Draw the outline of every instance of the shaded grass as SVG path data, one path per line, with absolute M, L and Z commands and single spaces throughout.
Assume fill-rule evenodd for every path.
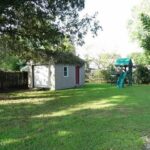
M 53 92 L 47 91 L 22 91 L 7 93 L 0 93 L 0 149 L 3 150 L 68 150 L 126 150 L 141 150 L 143 146 L 142 136 L 150 136 L 150 94 L 149 96 L 150 86 L 136 86 L 119 89 L 110 85 L 88 84 L 81 88 L 71 89 Z

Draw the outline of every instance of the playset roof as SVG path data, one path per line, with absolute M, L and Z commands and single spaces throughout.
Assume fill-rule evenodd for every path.
M 132 65 L 132 60 L 129 58 L 118 58 L 115 63 L 115 66 L 128 66 Z

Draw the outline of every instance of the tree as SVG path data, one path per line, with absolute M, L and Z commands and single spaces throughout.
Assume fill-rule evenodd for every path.
M 102 53 L 96 58 L 94 58 L 92 59 L 95 64 L 95 65 L 97 68 L 97 69 L 89 74 L 89 79 L 96 80 L 98 83 L 98 81 L 103 82 L 113 82 L 111 81 L 112 79 L 111 75 L 115 73 L 114 63 L 116 59 L 120 57 L 118 54 L 112 53 Z
M 80 17 L 79 12 L 84 9 L 84 0 L 35 0 L 8 0 L 6 1 L 0 1 L 0 41 L 1 51 L 5 50 L 5 51 L 9 52 L 14 53 L 19 56 L 26 57 L 27 60 L 33 57 L 33 55 L 37 53 L 37 51 L 60 51 L 69 49 L 67 48 L 72 49 L 75 42 L 81 45 L 84 43 L 84 37 L 89 29 L 95 36 L 100 28 L 101 28 L 96 20 L 96 15 L 90 16 L 87 15 L 82 18 Z
M 119 55 L 115 54 L 111 53 L 113 54 L 105 53 L 101 53 L 97 58 L 93 58 L 93 60 L 98 69 L 106 69 L 110 66 L 114 64 L 115 60 L 119 57 L 121 57 Z
M 141 84 L 149 84 L 150 82 L 150 72 L 146 66 L 140 65 L 136 68 L 136 72 L 135 70 L 134 74 L 135 78 L 134 76 L 135 79 L 135 82 Z
M 142 47 L 146 50 L 146 52 L 150 53 L 150 16 L 146 14 L 141 14 L 141 20 L 143 28 L 141 29 L 143 29 L 143 33 L 139 35 L 139 38 L 141 46 Z
M 129 27 L 129 32 L 131 36 L 132 39 L 138 41 L 139 45 L 144 49 L 146 53 L 150 53 L 150 1 L 148 0 L 142 0 L 140 4 L 134 7 L 132 14 L 132 18 L 129 20 L 128 29 Z
M 19 71 L 21 67 L 25 66 L 26 62 L 25 64 L 25 61 L 21 60 L 16 56 L 12 55 L 11 56 L 3 53 L 3 55 L 1 52 L 0 63 L 0 70 L 7 71 Z
M 128 56 L 132 59 L 133 59 L 134 63 L 137 65 L 149 65 L 150 63 L 150 59 L 149 58 L 150 56 L 149 56 L 144 53 L 133 53 Z

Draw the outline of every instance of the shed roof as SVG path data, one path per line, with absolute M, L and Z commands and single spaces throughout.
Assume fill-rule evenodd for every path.
M 59 64 L 60 63 L 65 64 L 69 64 L 82 65 L 86 62 L 85 61 L 79 57 L 71 53 L 59 53 L 55 55 L 52 57 L 52 58 L 54 62 L 54 63 Z
M 129 58 L 118 58 L 115 63 L 115 66 L 127 66 L 132 65 L 132 60 Z
M 79 57 L 74 54 L 70 52 L 64 52 L 48 51 L 38 51 L 38 57 L 40 57 L 39 59 L 41 58 L 42 63 L 44 59 L 44 61 L 45 63 L 50 61 L 56 64 L 69 64 L 82 65 L 80 66 L 84 65 L 85 61 Z

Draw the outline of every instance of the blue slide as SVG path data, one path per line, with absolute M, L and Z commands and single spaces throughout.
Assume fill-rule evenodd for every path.
M 119 77 L 117 81 L 117 85 L 119 88 L 123 88 L 124 86 L 125 79 L 127 75 L 127 72 L 122 72 Z

